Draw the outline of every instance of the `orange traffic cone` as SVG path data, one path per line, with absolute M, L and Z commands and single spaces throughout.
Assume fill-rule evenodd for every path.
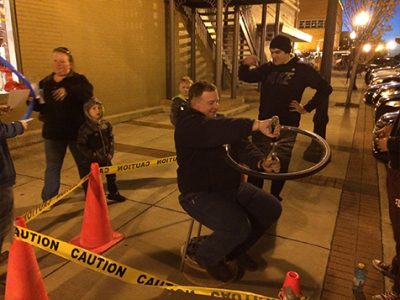
M 47 294 L 34 251 L 31 245 L 19 240 L 14 239 L 9 251 L 7 276 L 6 281 L 5 300 L 19 300 L 23 299 L 36 300 L 49 300 Z M 26 228 L 25 220 L 21 217 L 16 217 L 16 225 Z
M 89 178 L 88 188 L 86 196 L 86 203 L 82 227 L 80 235 L 72 239 L 71 243 L 99 254 L 102 253 L 123 239 L 124 237 L 121 233 L 115 232 L 112 229 L 111 223 L 109 218 L 108 209 L 102 182 L 101 180 L 99 167 L 97 163 L 92 163 Z
M 283 285 L 279 293 L 279 297 L 282 299 L 287 299 L 295 297 L 295 299 L 299 299 L 302 295 L 300 287 L 300 277 L 298 273 L 293 271 L 289 271 L 286 275 Z M 291 296 L 287 295 L 287 293 L 291 293 Z

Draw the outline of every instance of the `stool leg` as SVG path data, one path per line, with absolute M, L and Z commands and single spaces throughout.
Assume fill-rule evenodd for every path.
M 186 240 L 184 246 L 181 260 L 180 269 L 181 273 L 183 271 L 185 260 L 186 258 L 188 245 L 190 241 L 193 228 L 195 219 L 194 221 L 193 217 L 190 223 L 188 231 Z
M 197 236 L 198 238 L 201 234 L 202 224 L 200 223 L 198 225 Z

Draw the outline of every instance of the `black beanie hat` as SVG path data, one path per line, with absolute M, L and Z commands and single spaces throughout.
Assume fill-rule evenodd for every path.
M 287 53 L 290 53 L 292 49 L 291 42 L 291 40 L 287 37 L 282 35 L 278 35 L 272 39 L 270 43 L 270 49 L 273 48 L 279 49 Z

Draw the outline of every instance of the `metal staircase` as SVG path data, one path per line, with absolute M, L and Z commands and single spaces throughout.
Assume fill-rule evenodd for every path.
M 250 13 L 248 6 L 241 6 L 239 12 L 239 24 L 240 28 L 239 41 L 239 60 L 243 59 L 245 56 L 253 54 L 257 56 L 256 44 L 255 46 L 256 34 L 256 26 Z M 206 47 L 209 47 L 210 51 L 214 51 L 216 43 L 216 11 L 212 8 L 198 8 L 195 15 L 196 17 L 196 35 Z M 222 58 L 226 72 L 223 73 L 232 77 L 233 46 L 234 28 L 234 7 L 228 6 L 225 10 L 223 21 L 224 26 L 223 31 L 223 43 Z M 184 7 L 181 11 L 188 24 L 189 23 L 192 15 L 190 8 Z
M 248 55 L 254 54 L 257 55 L 256 47 L 254 42 L 256 35 L 256 27 L 248 24 L 253 23 L 251 15 L 245 13 L 247 7 L 241 7 L 239 11 L 239 23 L 240 27 L 239 44 L 239 60 Z M 228 6 L 225 11 L 223 21 L 224 26 L 223 31 L 223 48 L 222 55 L 223 61 L 230 74 L 232 73 L 233 47 L 234 29 L 234 7 Z M 214 9 L 200 8 L 197 11 L 200 18 L 212 40 L 214 44 L 216 41 L 216 14 Z M 250 32 L 252 28 L 253 32 Z

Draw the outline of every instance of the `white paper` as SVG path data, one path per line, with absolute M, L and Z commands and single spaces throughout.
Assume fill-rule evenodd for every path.
M 24 102 L 28 99 L 29 93 L 29 89 L 22 89 L 20 90 L 12 90 L 9 92 L 8 99 L 8 104 L 11 108 L 15 108 L 17 106 L 22 102 Z

